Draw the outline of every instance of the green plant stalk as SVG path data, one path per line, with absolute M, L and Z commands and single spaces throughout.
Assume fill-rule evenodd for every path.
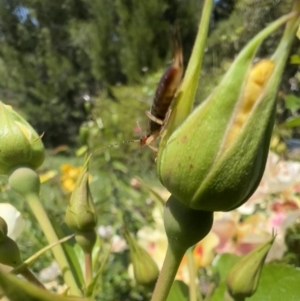
M 196 276 L 195 261 L 193 255 L 193 248 L 189 248 L 186 253 L 187 259 L 188 268 L 190 281 L 189 284 L 189 301 L 203 301 L 203 299 L 200 291 L 196 286 L 196 281 L 195 283 Z
M 160 272 L 155 288 L 152 296 L 151 301 L 166 301 L 168 297 L 171 288 L 175 277 L 179 266 L 184 255 L 184 251 L 182 250 L 178 251 L 172 250 L 171 246 L 168 246 L 162 269 Z
M 20 274 L 30 282 L 35 285 L 43 289 L 47 289 L 44 286 L 35 276 L 28 268 L 23 269 L 20 273 Z
M 84 254 L 85 266 L 85 275 L 86 287 L 88 287 L 92 280 L 93 275 L 92 274 L 92 254 L 90 253 L 86 253 Z
M 47 240 L 50 244 L 58 241 L 59 239 L 56 234 L 49 219 L 47 214 L 44 209 L 41 203 L 38 195 L 33 193 L 25 195 L 25 197 L 31 209 L 42 229 Z M 54 256 L 59 266 L 62 273 L 63 278 L 65 282 L 70 289 L 71 294 L 77 296 L 81 296 L 82 294 L 72 273 L 68 262 L 62 247 L 59 243 L 52 250 Z
M 190 61 L 196 61 L 196 64 L 188 64 L 182 83 L 173 102 L 172 111 L 176 111 L 176 114 L 171 114 L 170 118 L 167 121 L 166 130 L 159 146 L 163 148 L 167 141 L 169 136 L 172 134 L 174 125 L 177 129 L 190 113 L 192 109 L 198 85 L 198 81 L 193 80 L 196 78 L 199 79 L 201 70 L 209 27 L 211 15 L 213 4 L 213 0 L 205 0 L 203 7 L 202 12 L 199 28 L 196 38 Z M 183 103 L 181 100 L 183 93 L 185 96 L 185 100 L 189 99 Z M 169 132 L 168 128 L 173 128 Z

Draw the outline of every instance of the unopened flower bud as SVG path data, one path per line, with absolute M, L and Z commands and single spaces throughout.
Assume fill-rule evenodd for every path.
M 277 50 L 271 59 L 264 59 L 254 65 L 252 63 L 255 53 L 261 42 L 279 26 L 286 19 L 282 18 L 271 24 L 250 41 L 243 51 L 238 56 L 219 85 L 213 92 L 171 135 L 167 138 L 162 137 L 163 146 L 159 148 L 158 161 L 158 172 L 162 183 L 172 194 L 175 198 L 191 208 L 198 210 L 211 211 L 226 211 L 231 210 L 243 204 L 255 191 L 263 174 L 267 158 L 273 125 L 276 103 L 276 94 L 283 70 L 296 29 L 294 19 L 288 26 Z
M 4 240 L 7 237 L 8 229 L 6 221 L 0 216 L 0 242 Z
M 251 297 L 255 292 L 258 286 L 259 281 L 261 273 L 265 260 L 270 249 L 274 241 L 275 237 L 272 237 L 269 241 L 254 250 L 245 256 L 237 263 L 233 267 L 228 274 L 226 282 L 228 291 L 232 297 L 239 299 L 240 298 L 244 298 Z
M 258 286 L 259 281 L 261 273 L 264 263 L 266 257 L 273 243 L 275 238 L 273 238 L 261 246 L 255 249 L 241 259 L 230 271 L 227 277 L 226 283 L 227 285 L 228 291 L 234 299 L 241 299 L 245 298 L 250 297 L 254 294 Z
M 134 272 L 134 276 L 137 282 L 138 283 L 144 286 L 153 287 L 155 284 L 159 274 L 159 270 L 156 264 L 147 251 L 140 246 L 138 244 L 132 236 L 125 230 L 125 237 L 128 243 Z
M 17 267 L 23 263 L 20 252 L 19 248 L 14 240 L 13 241 L 10 237 L 6 236 L 0 242 L 0 263 L 6 265 L 13 267 Z
M 0 156 L 0 174 L 8 174 L 13 169 L 19 166 L 27 166 L 33 169 L 37 169 L 43 162 L 45 157 L 43 144 L 41 138 L 25 119 L 24 119 L 10 107 L 5 105 L 0 100 L 0 143 L 1 147 Z
M 87 161 L 77 180 L 68 205 L 65 218 L 66 223 L 70 228 L 76 232 L 90 231 L 94 229 L 97 223 L 97 219 L 94 205 L 88 182 L 89 178 L 88 167 L 88 161 Z
M 31 194 L 39 195 L 40 189 L 40 180 L 39 176 L 35 171 L 30 168 L 25 167 L 21 167 L 16 169 L 15 169 L 9 178 L 9 183 L 12 189 L 13 189 L 25 197 Z

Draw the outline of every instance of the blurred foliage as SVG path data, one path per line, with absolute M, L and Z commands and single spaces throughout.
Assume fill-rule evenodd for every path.
M 0 19 L 1 43 L 0 52 L 0 96 L 4 102 L 8 102 L 25 112 L 26 118 L 40 133 L 45 132 L 44 141 L 48 146 L 56 146 L 63 143 L 74 144 L 79 126 L 85 119 L 84 95 L 96 95 L 101 88 L 120 82 L 139 82 L 146 71 L 153 71 L 160 67 L 170 54 L 169 32 L 171 25 L 175 23 L 184 28 L 183 39 L 191 49 L 193 42 L 200 8 L 199 3 L 192 0 L 181 1 L 175 0 L 154 1 L 149 2 L 134 0 L 123 1 L 93 0 L 60 1 L 30 0 L 19 1 L 9 0 L 0 2 Z
M 171 58 L 170 28 L 174 25 L 180 28 L 184 50 L 184 62 L 188 61 L 196 33 L 202 2 L 191 0 L 158 0 L 148 1 L 128 0 L 124 1 L 92 0 L 61 1 L 29 0 L 18 1 L 8 0 L 0 2 L 0 27 L 2 38 L 0 42 L 0 96 L 3 101 L 11 104 L 23 111 L 30 123 L 41 133 L 45 132 L 44 141 L 47 146 L 56 146 L 62 144 L 75 145 L 79 127 L 87 118 L 85 103 L 87 98 L 95 98 L 104 99 L 103 95 L 114 100 L 115 96 L 121 100 L 122 95 L 114 96 L 114 86 L 120 84 L 143 84 L 152 73 L 162 69 Z M 292 1 L 216 0 L 211 18 L 211 25 L 200 88 L 198 92 L 198 101 L 203 100 L 210 92 L 235 56 L 242 48 L 248 40 L 268 23 L 288 11 Z M 293 52 L 294 62 L 288 66 L 282 88 L 284 94 L 298 93 L 298 89 L 291 89 L 290 81 L 299 82 L 296 76 L 299 64 L 296 59 L 300 48 L 295 45 Z M 266 56 L 273 51 L 281 33 L 277 32 L 266 41 L 260 50 L 259 56 Z M 280 98 L 280 111 L 278 119 L 280 123 L 291 116 L 285 107 L 284 98 Z M 133 120 L 140 119 L 139 101 L 129 108 L 132 112 Z M 116 132 L 121 132 L 128 119 L 123 113 L 118 117 L 120 126 Z M 298 132 L 295 128 L 292 133 L 298 137 Z

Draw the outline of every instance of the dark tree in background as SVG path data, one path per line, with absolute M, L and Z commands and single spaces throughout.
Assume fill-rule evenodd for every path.
M 203 0 L 153 0 L 149 1 L 131 0 L 27 0 L 20 1 L 10 0 L 1 0 L 0 8 L 0 96 L 3 101 L 13 104 L 16 109 L 20 109 L 29 121 L 40 133 L 45 132 L 44 141 L 47 146 L 55 146 L 63 143 L 74 144 L 78 133 L 78 128 L 86 116 L 84 109 L 84 94 L 95 96 L 104 89 L 120 83 L 125 84 L 142 83 L 144 76 L 164 67 L 171 55 L 170 28 L 175 25 L 180 28 L 184 47 L 185 63 L 188 60 L 194 41 Z M 288 8 L 291 1 L 282 1 L 216 0 L 211 25 L 211 32 L 208 44 L 208 55 L 204 63 L 208 74 L 224 61 L 232 59 L 253 33 L 264 27 L 265 23 L 284 12 L 284 3 Z M 255 26 L 251 26 L 251 20 L 255 20 Z
M 46 144 L 54 146 L 63 143 L 74 143 L 79 126 L 86 116 L 83 107 L 83 94 L 95 94 L 102 88 L 112 84 L 141 81 L 145 70 L 152 72 L 162 65 L 170 51 L 168 41 L 170 25 L 177 19 L 174 13 L 173 20 L 169 20 L 165 13 L 173 7 L 181 12 L 181 20 L 194 20 L 188 24 L 195 31 L 198 14 L 198 10 L 190 8 L 195 1 L 155 0 L 150 1 L 128 0 L 124 1 L 118 0 L 31 0 L 17 1 L 5 0 L 0 2 L 0 90 L 2 100 L 11 103 L 26 114 L 28 119 L 39 132 L 45 132 L 44 140 Z

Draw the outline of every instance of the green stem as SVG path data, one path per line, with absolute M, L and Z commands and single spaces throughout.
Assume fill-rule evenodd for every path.
M 184 253 L 184 251 L 182 251 L 176 252 L 169 247 L 171 246 L 168 246 L 162 269 L 160 273 L 152 296 L 151 301 L 166 301 L 173 283 L 175 277 L 179 266 L 183 257 Z
M 189 273 L 190 282 L 189 283 L 189 301 L 203 301 L 203 299 L 200 291 L 196 286 L 196 275 L 195 262 L 193 254 L 193 248 L 189 248 L 186 254 L 187 256 L 187 261 Z
M 35 285 L 43 289 L 47 289 L 44 286 L 35 276 L 28 268 L 23 269 L 20 273 L 20 274 L 30 282 Z
M 59 239 L 56 234 L 46 212 L 45 211 L 41 203 L 39 198 L 35 193 L 24 195 L 31 209 L 42 229 L 46 238 L 49 243 L 56 243 Z M 69 264 L 66 257 L 62 247 L 59 243 L 58 245 L 54 246 L 52 250 L 54 256 L 60 268 L 65 282 L 70 289 L 71 294 L 78 296 L 81 296 L 82 294 L 72 273 L 70 269 Z
M 91 253 L 86 253 L 84 254 L 85 266 L 85 274 L 86 288 L 91 283 L 92 279 L 92 257 Z
M 194 102 L 201 70 L 209 27 L 211 15 L 213 4 L 213 0 L 205 0 L 202 10 L 202 13 L 199 26 L 198 31 L 192 53 L 183 80 L 175 98 L 173 102 L 172 109 L 172 113 L 168 119 L 167 124 L 165 128 L 165 133 L 160 143 L 160 147 L 163 148 L 169 136 L 173 133 L 174 129 L 178 127 L 187 117 L 190 113 L 192 109 Z M 183 96 L 184 94 L 184 101 L 180 101 Z

